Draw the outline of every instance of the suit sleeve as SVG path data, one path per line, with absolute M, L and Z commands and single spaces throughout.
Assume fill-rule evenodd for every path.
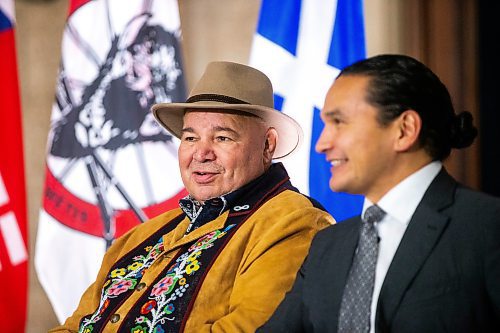
M 485 283 L 487 292 L 492 304 L 495 315 L 495 319 L 496 325 L 500 325 L 500 246 L 500 207 L 498 207 L 491 222 L 483 231 L 485 248 L 484 253 L 485 258 L 484 263 L 484 269 L 486 282 Z

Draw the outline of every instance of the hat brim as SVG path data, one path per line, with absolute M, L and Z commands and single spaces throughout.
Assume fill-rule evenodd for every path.
M 274 154 L 273 159 L 279 159 L 289 155 L 299 147 L 303 139 L 303 133 L 299 124 L 292 118 L 283 113 L 272 108 L 258 105 L 242 104 L 230 104 L 213 101 L 202 101 L 204 102 L 184 103 L 162 103 L 153 105 L 151 110 L 158 123 L 176 137 L 180 138 L 182 134 L 183 122 L 183 117 L 187 110 L 238 110 L 258 116 L 270 127 L 275 128 L 278 134 L 277 145 Z

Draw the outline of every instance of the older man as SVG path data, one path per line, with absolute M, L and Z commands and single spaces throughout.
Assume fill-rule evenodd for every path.
M 447 173 L 441 162 L 449 155 L 452 148 L 464 148 L 472 143 L 477 133 L 469 112 L 455 113 L 450 96 L 445 86 L 431 70 L 413 58 L 401 55 L 380 55 L 356 63 L 343 70 L 328 92 L 321 115 L 325 127 L 316 145 L 316 150 L 324 154 L 333 167 L 329 185 L 334 190 L 365 195 L 364 214 L 323 230 L 315 238 L 293 288 L 267 324 L 258 332 L 347 332 L 352 333 L 365 332 L 498 332 L 500 327 L 500 199 L 463 187 Z
M 178 153 L 181 176 L 189 195 L 180 201 L 180 208 L 169 211 L 137 227 L 116 241 L 106 254 L 97 279 L 84 294 L 76 311 L 64 324 L 52 331 L 109 332 L 252 332 L 269 317 L 290 287 L 315 233 L 334 221 L 314 201 L 299 193 L 291 184 L 282 163 L 272 164 L 273 158 L 281 158 L 293 152 L 300 142 L 302 133 L 299 124 L 273 108 L 272 84 L 264 74 L 248 66 L 226 62 L 211 63 L 185 103 L 153 105 L 153 113 L 160 124 L 181 140 Z

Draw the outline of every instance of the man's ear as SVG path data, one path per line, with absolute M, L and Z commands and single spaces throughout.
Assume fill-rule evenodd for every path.
M 272 160 L 277 143 L 278 138 L 278 134 L 275 128 L 269 128 L 266 133 L 266 138 L 263 155 L 264 160 L 264 164 L 270 164 Z
M 396 123 L 397 138 L 395 142 L 395 150 L 401 152 L 407 151 L 413 148 L 417 148 L 418 143 L 418 139 L 422 128 L 422 121 L 420 115 L 416 111 L 412 110 L 406 110 L 397 118 Z

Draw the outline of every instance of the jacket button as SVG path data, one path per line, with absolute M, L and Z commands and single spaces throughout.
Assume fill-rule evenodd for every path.
M 136 291 L 140 291 L 144 289 L 146 287 L 146 283 L 142 282 L 138 284 L 136 288 Z
M 117 323 L 120 319 L 120 315 L 118 314 L 113 314 L 110 319 L 110 322 L 113 323 Z

